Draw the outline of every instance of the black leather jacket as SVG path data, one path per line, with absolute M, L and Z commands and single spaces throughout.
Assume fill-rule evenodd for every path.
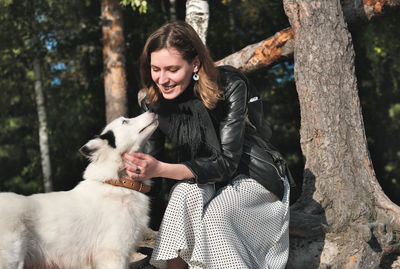
M 234 177 L 239 174 L 249 175 L 279 197 L 282 198 L 283 194 L 283 187 L 284 171 L 280 173 L 281 168 L 276 164 L 270 153 L 266 153 L 265 149 L 270 147 L 266 139 L 262 139 L 254 126 L 248 119 L 248 104 L 250 97 L 248 82 L 245 76 L 237 70 L 231 67 L 219 67 L 220 81 L 220 86 L 224 91 L 225 99 L 217 104 L 216 108 L 209 111 L 220 145 L 216 145 L 221 149 L 220 153 L 211 158 L 197 158 L 183 163 L 191 170 L 195 178 L 189 181 L 201 184 L 216 183 L 219 185 L 224 185 L 229 184 Z M 164 147 L 165 136 L 158 128 L 143 148 L 143 152 L 147 153 L 156 157 L 161 152 Z M 148 109 L 142 100 L 142 107 L 144 111 Z M 259 112 L 261 118 L 262 111 Z

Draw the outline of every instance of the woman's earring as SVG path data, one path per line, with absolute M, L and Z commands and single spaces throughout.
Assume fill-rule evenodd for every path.
M 194 81 L 198 81 L 199 80 L 199 76 L 196 71 L 193 75 L 193 79 Z

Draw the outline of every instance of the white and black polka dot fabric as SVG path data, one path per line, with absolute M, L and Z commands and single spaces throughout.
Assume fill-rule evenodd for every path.
M 226 269 L 243 268 L 257 268 L 280 269 L 285 267 L 288 258 L 289 248 L 289 184 L 286 179 L 284 197 L 282 201 L 254 180 L 243 176 L 239 176 L 234 179 L 233 183 L 215 192 L 213 185 L 203 185 L 184 183 L 179 183 L 174 186 L 169 203 L 164 216 L 150 263 L 157 268 L 167 268 L 166 261 L 180 256 L 192 268 Z

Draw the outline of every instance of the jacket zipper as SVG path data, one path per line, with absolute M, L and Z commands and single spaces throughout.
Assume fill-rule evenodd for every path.
M 255 156 L 245 151 L 242 151 L 246 154 L 262 162 L 270 165 L 276 170 L 277 174 L 284 183 L 284 179 L 281 175 L 277 167 L 274 167 L 276 166 L 267 161 L 258 157 L 259 156 Z

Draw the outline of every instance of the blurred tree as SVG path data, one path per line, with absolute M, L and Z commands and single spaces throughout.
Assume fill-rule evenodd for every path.
M 53 189 L 52 185 L 51 165 L 49 153 L 49 144 L 47 123 L 46 106 L 45 108 L 43 90 L 41 78 L 41 67 L 40 60 L 37 56 L 33 60 L 33 69 L 34 75 L 35 85 L 34 85 L 38 118 L 39 126 L 39 142 L 41 157 L 42 170 L 44 186 L 44 192 L 51 192 Z
M 34 82 L 34 89 L 29 87 L 36 99 L 36 104 L 37 114 L 39 121 L 39 128 L 37 128 L 39 136 L 40 155 L 43 177 L 43 181 L 36 182 L 44 187 L 45 191 L 51 191 L 52 189 L 51 171 L 49 151 L 48 135 L 45 104 L 43 94 L 43 89 L 41 77 L 41 68 L 40 59 L 43 55 L 44 45 L 42 42 L 42 30 L 39 23 L 42 19 L 42 15 L 43 3 L 39 1 L 34 4 L 30 3 L 22 3 L 22 7 L 31 9 L 33 12 L 27 16 L 22 20 L 15 19 L 11 25 L 6 23 L 6 27 L 11 27 L 11 29 L 5 29 L 4 34 L 12 34 L 13 29 L 19 29 L 18 34 L 23 34 L 25 39 L 23 44 L 5 42 L 5 49 L 3 52 L 3 58 L 7 59 L 8 53 L 7 45 L 11 45 L 17 57 L 22 56 L 23 53 L 30 54 L 31 57 L 24 58 L 24 64 L 29 65 L 33 69 L 31 78 L 31 82 Z M 5 9 L 14 10 L 12 1 L 3 4 Z M 20 182 L 22 178 L 18 177 L 14 177 L 10 182 Z M 6 18 L 12 14 L 5 13 L 1 18 Z M 10 152 L 6 150 L 2 153 L 8 156 Z M 23 173 L 24 175 L 28 170 L 29 165 Z M 5 77 L 9 74 L 6 70 Z
M 84 163 L 83 159 L 78 158 L 77 150 L 94 131 L 89 129 L 100 130 L 99 122 L 104 123 L 104 110 L 99 109 L 104 101 L 104 95 L 92 95 L 98 89 L 103 90 L 103 83 L 98 83 L 101 73 L 102 63 L 94 59 L 101 59 L 101 45 L 99 35 L 99 8 L 94 9 L 91 1 L 51 1 L 34 1 L 38 11 L 35 15 L 32 1 L 22 1 L 14 0 L 2 6 L 0 10 L 0 56 L 2 60 L 0 64 L 2 98 L 0 130 L 0 188 L 26 194 L 43 191 L 38 138 L 38 122 L 35 104 L 33 61 L 36 55 L 40 55 L 42 82 L 48 115 L 49 140 L 51 149 L 50 154 L 54 168 L 54 189 L 68 189 L 80 180 Z M 35 18 L 38 23 L 39 46 L 33 48 L 31 24 Z M 85 119 L 84 125 L 78 121 Z
M 44 192 L 51 192 L 53 188 L 49 147 L 48 128 L 46 107 L 44 97 L 44 92 L 42 80 L 42 67 L 41 60 L 44 50 L 42 42 L 40 40 L 40 36 L 43 34 L 40 28 L 40 21 L 44 18 L 41 9 L 42 3 L 39 0 L 32 5 L 33 11 L 32 21 L 30 31 L 30 38 L 34 53 L 37 53 L 33 57 L 33 67 L 34 87 L 38 119 L 39 141 L 39 146 L 41 158 L 41 165 L 42 169 Z
M 102 28 L 103 36 L 103 48 L 104 70 L 105 95 L 106 103 L 106 115 L 107 123 L 120 116 L 127 116 L 128 109 L 127 106 L 127 89 L 125 49 L 124 27 L 123 26 L 122 8 L 118 0 L 101 0 L 101 7 Z

